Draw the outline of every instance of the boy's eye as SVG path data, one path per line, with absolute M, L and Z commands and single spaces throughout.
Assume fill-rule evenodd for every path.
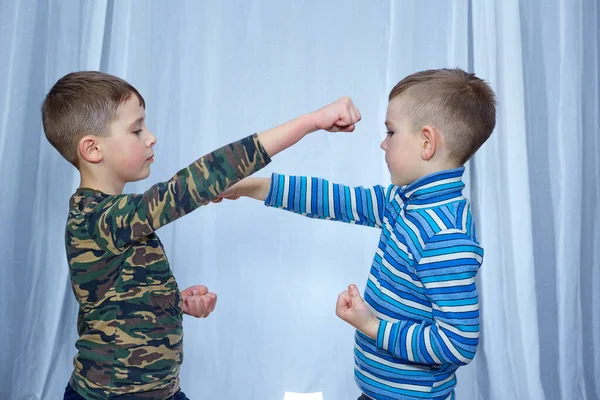
M 394 132 L 390 131 L 387 131 L 386 134 L 391 136 L 391 134 L 392 136 Z
M 133 133 L 137 135 L 139 135 L 142 131 L 142 129 L 139 129 L 132 132 Z

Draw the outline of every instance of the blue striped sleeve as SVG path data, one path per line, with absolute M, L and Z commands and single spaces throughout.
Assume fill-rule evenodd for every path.
M 375 186 L 371 188 L 357 187 L 352 187 L 331 183 L 324 179 L 318 178 L 310 178 L 299 176 L 288 176 L 272 173 L 270 190 L 264 204 L 271 207 L 279 208 L 312 218 L 332 220 L 361 225 L 381 228 L 386 201 L 386 189 L 382 186 Z
M 391 322 L 384 320 L 380 321 L 376 342 L 378 347 L 390 352 L 396 357 L 412 362 L 433 365 L 449 364 L 466 365 L 474 358 L 479 340 L 479 305 L 475 277 L 483 259 L 483 249 L 464 233 L 452 229 L 437 233 L 425 245 L 416 266 L 416 273 L 425 290 L 427 296 L 431 303 L 431 319 L 420 323 L 413 323 L 406 321 Z

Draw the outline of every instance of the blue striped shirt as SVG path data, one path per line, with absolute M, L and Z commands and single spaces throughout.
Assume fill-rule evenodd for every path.
M 333 220 L 379 228 L 382 230 L 363 297 L 380 321 L 377 337 L 375 341 L 358 331 L 355 337 L 355 379 L 362 392 L 375 399 L 454 399 L 455 373 L 457 368 L 470 362 L 475 355 L 479 338 L 479 308 L 475 277 L 483 258 L 483 250 L 477 240 L 468 200 L 462 196 L 464 166 L 426 176 L 407 186 L 351 187 L 330 183 L 324 179 L 288 176 L 272 174 L 270 193 L 264 204 L 314 218 Z

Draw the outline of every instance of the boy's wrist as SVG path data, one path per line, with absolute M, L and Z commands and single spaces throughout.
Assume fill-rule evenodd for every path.
M 317 111 L 314 111 L 303 115 L 299 117 L 299 122 L 302 127 L 303 137 L 320 129 L 317 124 L 317 117 L 316 115 Z
M 252 198 L 261 201 L 265 201 L 270 191 L 271 185 L 271 178 L 247 178 L 247 186 L 241 188 L 239 195 L 242 196 Z
M 374 340 L 376 340 L 378 333 L 380 324 L 380 320 L 376 317 L 373 317 L 373 318 L 366 322 L 359 330 L 369 337 Z

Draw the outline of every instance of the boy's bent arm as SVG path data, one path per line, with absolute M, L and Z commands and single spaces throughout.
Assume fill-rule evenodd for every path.
M 385 206 L 394 187 L 385 188 L 381 186 L 375 186 L 371 188 L 357 187 L 352 187 L 331 183 L 324 179 L 298 176 L 287 176 L 274 173 L 271 179 L 269 192 L 264 204 L 271 207 L 279 208 L 312 218 L 325 219 L 373 227 L 381 228 Z
M 259 134 L 259 138 L 264 148 L 271 157 L 283 150 L 293 145 L 309 133 L 322 129 L 331 132 L 351 132 L 355 130 L 355 125 L 361 118 L 360 113 L 349 97 L 343 97 L 326 106 Z
M 180 171 L 168 181 L 156 184 L 142 195 L 120 195 L 115 199 L 99 205 L 103 207 L 90 217 L 97 219 L 89 224 L 91 236 L 99 243 L 111 248 L 122 249 L 135 240 L 139 240 L 165 225 L 209 202 L 230 185 L 259 170 L 270 162 L 270 158 L 255 134 L 227 145 L 204 156 Z M 106 243 L 109 239 L 113 243 Z
M 307 114 L 278 126 L 258 134 L 258 137 L 266 152 L 271 156 L 273 156 L 281 151 L 290 147 L 296 143 L 309 133 L 316 131 L 318 128 L 316 127 L 315 120 L 310 114 Z
M 418 263 L 416 272 L 432 305 L 433 322 L 414 323 L 406 321 L 393 322 L 380 320 L 376 340 L 377 346 L 392 353 L 396 357 L 416 363 L 432 365 L 450 364 L 465 365 L 474 358 L 479 340 L 479 310 L 478 297 L 475 281 L 475 276 L 483 258 L 483 249 L 467 236 L 458 230 L 447 230 L 434 235 L 425 245 Z

